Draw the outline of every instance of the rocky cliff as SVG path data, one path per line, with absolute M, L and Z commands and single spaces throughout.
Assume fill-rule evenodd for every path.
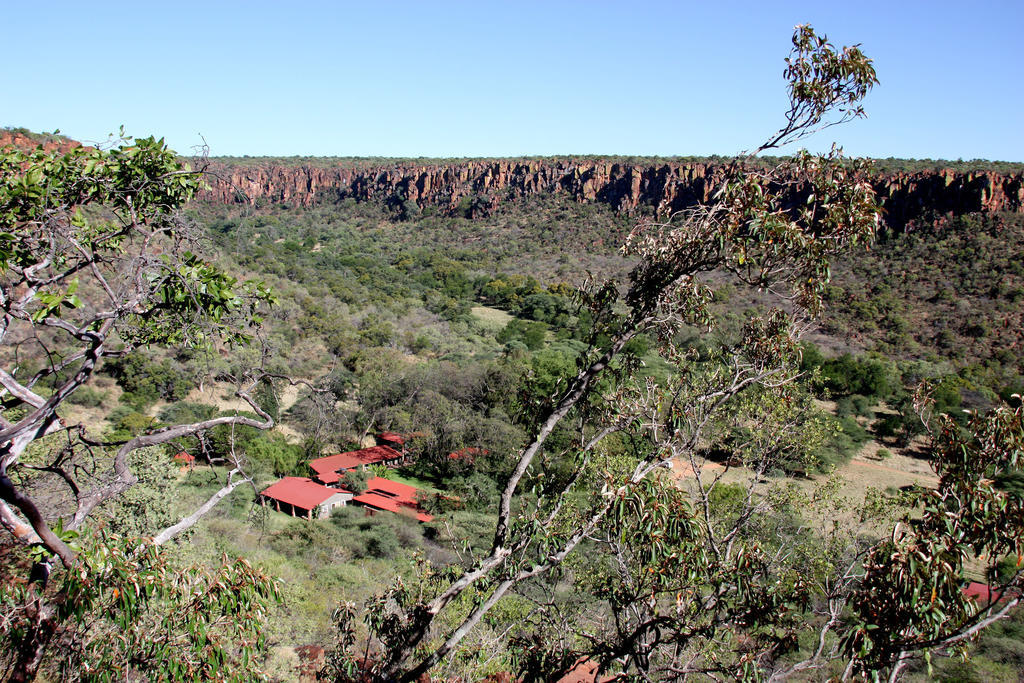
M 355 163 L 345 160 L 332 166 L 326 158 L 313 164 L 281 164 L 258 159 L 227 162 L 214 159 L 209 162 L 209 188 L 202 198 L 223 203 L 285 202 L 305 206 L 322 201 L 338 201 L 349 198 L 359 201 L 379 200 L 394 204 L 413 202 L 421 208 L 432 206 L 443 212 L 472 214 L 492 210 L 501 202 L 536 194 L 561 194 L 578 202 L 600 202 L 627 213 L 643 210 L 665 215 L 709 199 L 724 176 L 724 165 L 711 162 L 659 161 L 622 161 L 595 159 L 554 158 L 537 160 L 498 159 L 422 164 L 381 161 Z M 887 224 L 899 230 L 916 220 L 929 220 L 942 215 L 997 211 L 1024 212 L 1024 171 L 948 170 L 875 174 L 874 185 L 885 207 Z M 0 130 L 0 147 L 10 144 L 28 149 L 38 144 L 64 151 L 80 144 L 61 136 L 25 134 L 20 131 Z
M 414 202 L 420 207 L 433 206 L 447 213 L 484 211 L 495 208 L 500 202 L 539 193 L 559 193 L 579 202 L 601 202 L 619 211 L 632 212 L 643 209 L 664 215 L 708 199 L 725 173 L 722 164 L 693 162 L 626 162 L 562 159 L 530 160 L 503 159 L 419 165 L 382 162 L 378 165 L 285 165 L 256 160 L 246 163 L 210 161 L 210 188 L 204 198 L 220 202 L 285 202 L 305 206 L 320 201 L 336 201 L 352 197 L 357 201 L 381 200 L 393 203 Z M 874 185 L 883 201 L 889 225 L 899 230 L 912 221 L 938 215 L 990 211 L 1024 211 L 1024 172 L 966 171 L 948 170 L 876 174 Z
M 57 149 L 63 153 L 75 147 L 80 147 L 81 143 L 59 135 L 30 133 L 17 130 L 0 129 L 0 147 L 13 146 L 25 150 L 35 149 L 38 145 L 42 145 L 46 151 Z

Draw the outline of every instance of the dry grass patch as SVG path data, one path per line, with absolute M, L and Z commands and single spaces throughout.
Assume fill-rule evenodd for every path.
M 507 312 L 499 309 L 485 306 L 476 306 L 471 308 L 471 313 L 486 327 L 494 331 L 499 331 L 505 327 L 515 317 Z

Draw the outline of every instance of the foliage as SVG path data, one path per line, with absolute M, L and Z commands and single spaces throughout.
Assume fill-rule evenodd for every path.
M 688 493 L 662 480 L 648 480 L 620 499 L 597 533 L 588 558 L 574 563 L 575 591 L 591 598 L 563 608 L 575 612 L 573 622 L 596 624 L 575 641 L 568 653 L 558 651 L 565 641 L 564 630 L 541 615 L 525 623 L 514 640 L 526 680 L 549 679 L 552 673 L 569 669 L 582 657 L 605 669 L 614 661 L 656 678 L 665 677 L 684 660 L 687 671 L 739 679 L 754 676 L 755 669 L 796 649 L 798 632 L 807 628 L 812 577 L 800 565 L 778 567 L 773 560 L 774 547 L 751 544 L 741 553 L 718 555 L 715 536 L 734 527 L 733 514 L 743 514 L 744 487 L 720 487 L 714 497 L 712 524 Z M 766 530 L 777 531 L 774 521 L 761 520 Z M 802 559 L 806 548 L 798 548 L 795 558 Z M 767 542 L 771 532 L 755 536 Z M 735 648 L 746 655 L 729 656 Z M 612 617 L 602 625 L 601 613 Z M 729 628 L 718 628 L 717 623 L 729 623 Z
M 346 471 L 342 479 L 342 484 L 345 489 L 357 495 L 364 493 L 367 489 L 368 481 L 374 476 L 372 472 L 365 471 L 361 469 L 351 469 Z
M 306 472 L 306 460 L 383 428 L 417 433 L 408 446 L 435 520 L 430 526 L 344 507 L 321 523 L 260 518 L 257 532 L 246 527 L 250 497 L 236 495 L 177 553 L 246 553 L 286 579 L 286 601 L 263 631 L 287 644 L 324 639 L 331 600 L 355 600 L 336 616 L 344 642 L 333 653 L 329 675 L 340 679 L 405 670 L 434 659 L 434 677 L 474 679 L 503 670 L 548 680 L 583 657 L 623 676 L 673 677 L 681 664 L 723 678 L 840 676 L 852 655 L 837 648 L 871 542 L 917 493 L 873 492 L 863 508 L 842 500 L 822 477 L 860 449 L 871 433 L 898 445 L 921 444 L 926 427 L 907 391 L 923 377 L 936 382 L 934 410 L 968 423 L 960 408 L 984 408 L 1024 387 L 1013 347 L 1021 291 L 1018 216 L 965 217 L 911 225 L 906 234 L 884 233 L 870 252 L 846 251 L 832 274 L 827 263 L 843 242 L 865 241 L 870 229 L 843 230 L 877 175 L 836 155 L 729 159 L 727 182 L 711 188 L 709 201 L 661 225 L 646 222 L 628 235 L 633 218 L 654 212 L 650 205 L 630 214 L 560 196 L 465 196 L 450 215 L 395 194 L 366 201 L 320 195 L 308 208 L 284 202 L 191 205 L 234 270 L 261 273 L 281 295 L 260 336 L 264 353 L 221 347 L 200 313 L 194 341 L 220 353 L 153 347 L 107 358 L 106 368 L 125 392 L 122 406 L 103 405 L 86 383 L 67 401 L 106 409 L 108 439 L 129 440 L 177 423 L 256 417 L 175 400 L 151 419 L 152 402 L 180 397 L 206 374 L 241 375 L 250 366 L 309 377 L 332 397 L 328 413 L 308 388 L 283 416 L 305 439 L 300 447 L 275 434 L 228 423 L 168 442 L 168 446 L 239 466 L 256 481 Z M 804 27 L 797 31 L 787 68 L 793 105 L 784 128 L 759 151 L 860 113 L 858 99 L 874 78 L 859 50 L 836 51 Z M 175 485 L 168 459 L 144 448 L 128 460 L 138 484 L 110 497 L 87 524 L 143 535 L 174 520 L 195 497 L 214 494 L 221 470 L 203 467 Z M 90 306 L 97 288 L 85 269 L 77 288 L 38 299 L 55 318 L 70 319 Z M 50 506 L 58 474 L 15 466 L 12 481 Z M 249 387 L 258 411 L 277 419 L 284 382 L 267 376 Z M 517 481 L 517 458 L 580 386 L 583 393 L 555 423 Z M 829 306 L 825 337 L 794 347 L 819 299 Z M 72 376 L 73 364 L 37 379 L 35 393 L 47 398 Z M 378 617 L 360 623 L 364 598 L 398 574 L 400 587 L 369 603 Z M 47 366 L 42 353 L 20 355 L 19 379 Z M 998 673 L 1013 649 L 998 645 L 999 662 L 980 664 L 975 673 Z M 821 414 L 810 395 L 837 399 L 837 419 Z M 189 236 L 187 226 L 171 214 L 167 243 Z M 21 460 L 34 466 L 59 449 L 47 443 Z M 403 559 L 415 548 L 430 558 L 409 575 Z M 182 239 L 178 255 L 208 253 L 209 245 Z M 82 210 L 89 222 L 111 217 L 94 201 Z M 788 287 L 797 300 L 780 305 L 791 317 L 768 311 Z M 115 334 L 107 350 L 125 351 L 139 341 Z M 1006 471 L 993 481 L 1011 493 L 1020 475 Z M 996 569 L 1004 582 L 1017 567 L 1012 552 Z M 562 283 L 593 274 L 578 295 Z M 3 416 L 20 420 L 32 406 L 12 405 Z M 344 165 L 373 169 L 381 160 L 341 160 Z M 101 474 L 115 453 L 94 451 Z M 945 675 L 970 674 L 968 665 L 935 669 Z M 916 170 L 926 165 L 889 161 L 883 167 Z M 659 476 L 672 461 L 675 481 Z M 607 248 L 628 240 L 625 255 Z M 72 356 L 57 344 L 57 363 Z M 448 457 L 468 447 L 473 458 Z M 639 260 L 631 281 L 620 278 Z
M 905 519 L 889 539 L 875 546 L 864 561 L 865 576 L 850 600 L 853 624 L 844 644 L 860 673 L 875 677 L 888 667 L 902 668 L 913 652 L 947 648 L 962 649 L 972 634 L 1019 602 L 1020 557 L 1024 556 L 1024 533 L 1021 492 L 999 485 L 1004 476 L 1019 472 L 1024 451 L 1024 410 L 1001 407 L 986 415 L 971 415 L 967 437 L 955 422 L 944 416 L 931 461 L 940 477 L 938 488 L 920 493 L 921 516 Z M 1016 566 L 992 587 L 1002 596 L 1013 590 L 1014 596 L 1001 604 L 983 601 L 977 604 L 961 592 L 966 583 L 965 567 L 969 561 L 987 558 L 993 576 L 1000 557 L 1017 557 Z
M 121 358 L 111 360 L 105 365 L 105 370 L 118 381 L 119 386 L 124 390 L 121 400 L 138 408 L 146 408 L 158 400 L 176 401 L 184 399 L 193 386 L 192 378 L 186 373 L 167 359 L 157 361 L 143 352 L 134 352 Z
M 542 323 L 525 321 L 518 319 L 512 319 L 496 337 L 496 341 L 503 344 L 516 341 L 521 342 L 528 350 L 535 351 L 543 347 L 545 337 L 546 327 Z
M 820 368 L 825 387 L 829 389 L 834 396 L 848 396 L 855 395 L 883 400 L 889 397 L 893 389 L 892 372 L 887 365 L 880 360 L 860 357 L 854 357 L 849 354 L 843 354 L 835 358 L 823 359 L 816 363 L 804 362 L 807 369 Z
M 173 489 L 178 473 L 177 464 L 159 447 L 149 447 L 134 451 L 130 462 L 138 473 L 139 485 L 133 487 L 120 496 L 109 501 L 102 507 L 99 516 L 106 531 L 118 537 L 131 538 L 141 537 L 167 527 L 177 521 L 182 512 L 178 496 Z
M 376 680 L 414 680 L 453 653 L 466 635 L 507 595 L 557 575 L 565 562 L 648 485 L 644 483 L 671 460 L 690 461 L 696 473 L 706 442 L 719 443 L 738 424 L 731 451 L 755 473 L 754 483 L 779 464 L 804 459 L 818 429 L 804 429 L 806 412 L 789 389 L 798 375 L 800 314 L 818 314 L 829 275 L 829 256 L 872 237 L 879 210 L 861 163 L 844 161 L 835 149 L 824 157 L 801 153 L 767 170 L 738 160 L 711 202 L 679 215 L 670 223 L 641 225 L 630 236 L 623 252 L 637 259 L 624 292 L 615 281 L 591 282 L 578 294 L 579 308 L 589 316 L 582 347 L 567 357 L 572 367 L 554 371 L 550 384 L 522 403 L 531 435 L 501 488 L 491 549 L 442 581 L 428 569 L 414 597 L 402 582 L 368 606 L 364 622 L 379 645 L 379 660 L 369 663 Z M 716 555 L 716 569 L 693 580 L 722 606 L 723 617 L 706 626 L 686 624 L 713 640 L 750 624 L 754 654 L 706 670 L 755 674 L 760 659 L 787 651 L 789 615 L 806 600 L 798 572 L 777 576 L 768 553 L 760 553 L 754 544 L 713 541 L 695 552 Z M 870 62 L 855 47 L 839 52 L 807 27 L 798 27 L 788 68 L 791 102 L 786 125 L 756 152 L 804 137 L 836 111 L 840 120 L 862 114 L 858 102 L 876 80 Z M 685 325 L 712 326 L 713 272 L 729 274 L 734 282 L 757 288 L 789 287 L 797 317 L 778 309 L 748 319 L 735 342 L 708 347 L 703 355 L 674 344 Z M 676 373 L 664 386 L 629 381 L 639 359 L 621 352 L 636 337 L 654 339 Z M 636 552 L 663 552 L 649 535 L 678 519 L 681 537 L 694 533 L 683 512 L 643 525 Z M 609 434 L 621 434 L 633 447 L 604 449 L 602 442 Z M 703 660 L 688 670 L 684 659 L 670 663 L 676 672 L 705 671 Z M 665 560 L 684 564 L 689 552 L 677 553 L 665 546 Z M 810 188 L 809 199 L 795 204 L 791 187 Z M 750 519 L 756 503 L 751 489 L 741 521 Z M 707 606 L 694 596 L 694 615 Z M 628 605 L 639 606 L 640 593 Z
M 176 566 L 156 547 L 143 541 L 106 534 L 81 539 L 82 550 L 73 566 L 54 574 L 45 595 L 58 596 L 48 614 L 60 627 L 51 637 L 53 654 L 43 667 L 57 676 L 86 681 L 109 681 L 138 676 L 175 680 L 212 680 L 235 681 L 261 680 L 256 657 L 264 645 L 261 629 L 269 605 L 280 598 L 276 582 L 243 560 L 231 562 L 223 557 L 219 566 Z M 5 583 L 0 590 L 0 608 L 4 611 L 6 636 L 0 650 L 10 663 L 26 649 L 34 632 L 30 614 L 20 606 L 34 599 L 32 586 L 21 583 Z
M 1024 373 L 1019 354 L 1013 352 L 1016 332 L 1021 326 L 1021 297 L 1024 292 L 1024 271 L 1019 256 L 1024 245 L 1024 218 L 1018 214 L 992 213 L 939 219 L 935 224 L 912 226 L 902 233 L 889 233 L 868 253 L 851 255 L 850 259 L 836 266 L 836 276 L 827 294 L 831 314 L 823 327 L 830 337 L 854 341 L 860 348 L 885 354 L 911 369 L 911 361 L 935 365 L 934 372 L 924 377 L 933 380 L 953 370 L 970 384 L 988 387 L 998 393 Z
M 993 624 L 982 633 L 975 645 L 971 649 L 970 657 L 966 662 L 957 656 L 946 659 L 936 659 L 930 673 L 926 670 L 919 672 L 934 680 L 945 681 L 976 681 L 980 683 L 1000 680 L 1013 681 L 1019 679 L 1019 673 L 1024 667 L 1024 612 L 1018 607 L 1011 611 L 1008 617 Z M 922 666 L 917 669 L 927 669 Z
M 260 282 L 238 280 L 195 254 L 195 232 L 176 210 L 199 190 L 201 182 L 160 140 L 121 137 L 112 149 L 71 147 L 63 151 L 0 149 L 0 297 L 4 302 L 0 327 L 0 381 L 4 395 L 0 431 L 0 520 L 19 542 L 35 546 L 34 585 L 6 595 L 18 638 L 5 638 L 14 680 L 31 680 L 44 660 L 67 672 L 109 681 L 116 671 L 160 671 L 176 677 L 209 678 L 231 663 L 236 646 L 244 664 L 263 645 L 254 634 L 273 586 L 244 563 L 224 566 L 219 572 L 172 575 L 153 550 L 109 536 L 83 552 L 69 542 L 106 503 L 111 527 L 152 536 L 158 546 L 188 528 L 247 478 L 236 460 L 223 487 L 192 514 L 163 529 L 141 527 L 171 523 L 172 506 L 159 506 L 168 474 L 160 446 L 225 424 L 269 428 L 273 423 L 248 394 L 261 377 L 256 372 L 239 379 L 237 396 L 247 401 L 259 417 L 227 416 L 156 428 L 142 411 L 158 398 L 182 399 L 192 383 L 175 361 L 151 358 L 141 350 L 173 345 L 182 354 L 247 343 L 270 294 Z M 114 444 L 99 443 L 91 425 L 68 423 L 60 414 L 66 402 L 87 385 L 105 362 L 124 387 L 126 402 L 134 408 L 110 412 Z M 47 588 L 47 578 L 54 555 L 63 565 L 54 586 Z M 132 466 L 142 466 L 145 490 L 129 492 L 140 480 Z M 177 643 L 183 632 L 191 645 Z
M 356 558 L 369 558 L 395 559 L 402 549 L 414 550 L 420 548 L 423 542 L 422 530 L 417 522 L 405 518 L 400 515 L 388 514 L 367 515 L 365 510 L 356 506 L 348 506 L 334 510 L 331 517 L 332 526 L 340 531 L 341 542 L 352 554 Z

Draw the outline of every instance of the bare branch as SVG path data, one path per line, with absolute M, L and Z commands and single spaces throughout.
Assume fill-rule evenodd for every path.
M 159 546 L 164 544 L 179 535 L 193 526 L 216 506 L 218 502 L 231 493 L 240 485 L 247 483 L 253 485 L 252 480 L 244 475 L 238 467 L 229 471 L 226 484 L 213 495 L 191 514 L 183 518 L 177 523 L 157 533 L 153 538 L 153 544 Z

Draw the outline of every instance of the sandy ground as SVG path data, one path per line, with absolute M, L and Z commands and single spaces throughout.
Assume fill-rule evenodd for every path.
M 868 489 L 888 490 L 914 484 L 934 487 L 938 479 L 926 460 L 906 454 L 915 452 L 919 444 L 914 444 L 905 452 L 893 451 L 889 457 L 883 459 L 878 456 L 881 445 L 876 442 L 869 442 L 848 462 L 834 472 L 844 482 L 839 493 L 853 502 L 863 501 Z M 741 468 L 726 468 L 721 464 L 709 461 L 698 461 L 702 482 L 706 485 L 720 474 L 722 483 L 745 483 L 749 481 L 751 473 Z M 681 486 L 695 479 L 694 467 L 688 462 L 676 461 L 672 470 L 672 476 Z M 826 477 L 821 476 L 800 481 L 809 490 L 823 482 Z

